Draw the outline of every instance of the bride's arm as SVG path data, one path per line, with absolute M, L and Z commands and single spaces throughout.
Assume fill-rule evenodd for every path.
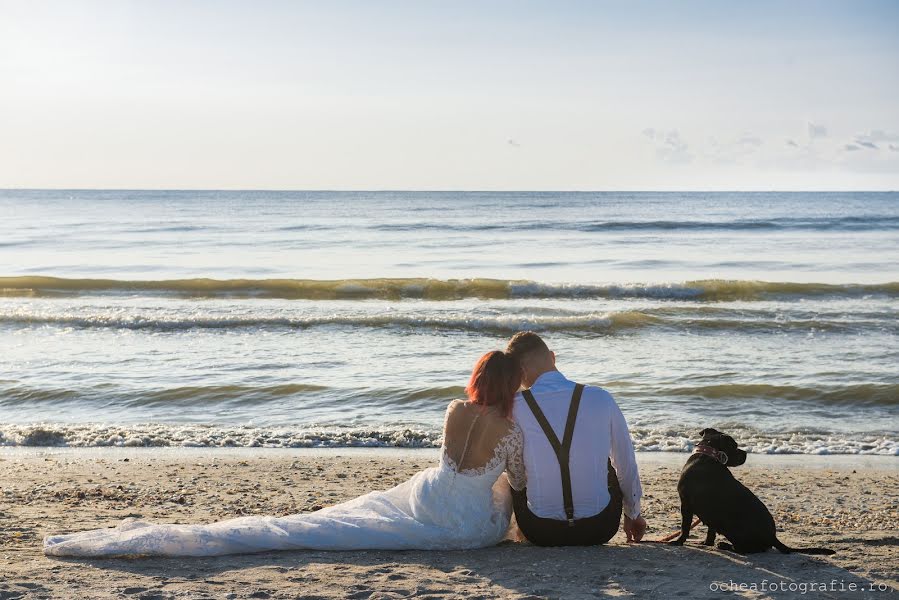
M 451 414 L 457 406 L 464 402 L 460 400 L 452 400 L 448 405 L 445 414 L 442 436 L 443 434 L 443 440 L 442 444 L 443 448 L 447 448 L 448 444 L 447 436 L 449 435 L 449 423 Z
M 506 455 L 506 470 L 508 474 L 509 482 L 513 489 L 520 491 L 526 487 L 526 475 L 523 458 L 523 436 L 521 431 L 517 424 L 513 424 L 513 428 L 504 440 Z

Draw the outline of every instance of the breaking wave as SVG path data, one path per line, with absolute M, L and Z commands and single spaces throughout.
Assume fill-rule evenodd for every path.
M 819 388 L 784 385 L 756 384 L 725 384 L 690 387 L 677 387 L 664 390 L 666 395 L 690 397 L 713 401 L 726 400 L 767 399 L 782 401 L 811 401 L 832 404 L 899 406 L 899 384 L 871 384 L 823 387 Z
M 99 425 L 45 425 L 0 425 L 0 446 L 75 447 L 210 447 L 309 448 L 375 447 L 428 448 L 440 447 L 441 433 L 436 429 L 409 427 L 355 428 L 274 428 L 158 425 L 154 424 L 121 426 Z M 747 428 L 732 432 L 742 447 L 753 453 L 781 454 L 859 454 L 899 456 L 899 440 L 889 436 L 868 434 L 856 436 L 795 431 L 768 433 Z M 685 429 L 656 429 L 635 427 L 631 432 L 637 451 L 690 452 L 694 446 L 695 431 Z
M 79 315 L 25 314 L 18 312 L 0 313 L 0 324 L 37 325 L 51 325 L 67 327 L 173 331 L 195 329 L 280 328 L 308 328 L 328 325 L 371 328 L 447 329 L 451 330 L 512 332 L 524 329 L 551 331 L 581 331 L 608 332 L 636 328 L 662 322 L 661 318 L 638 311 L 624 311 L 615 313 L 596 313 L 568 316 L 501 316 L 491 317 L 423 315 L 331 315 L 300 317 L 217 316 L 211 315 L 199 317 L 169 318 L 146 315 L 95 314 Z
M 524 298 L 632 298 L 685 299 L 713 301 L 759 300 L 783 297 L 809 298 L 875 295 L 899 298 L 899 282 L 875 284 L 839 284 L 734 280 L 702 280 L 657 284 L 566 284 L 542 283 L 524 280 L 399 278 L 322 280 L 286 279 L 214 279 L 202 278 L 163 280 L 78 279 L 40 276 L 20 276 L 16 277 L 0 277 L 0 296 L 72 296 L 94 294 L 165 294 L 189 297 L 232 297 L 325 300 L 334 299 L 395 299 L 452 300 L 470 298 L 495 299 Z
M 250 410 L 257 406 L 273 403 L 297 404 L 291 411 L 298 415 L 306 405 L 298 403 L 301 396 L 303 403 L 318 401 L 349 407 L 361 405 L 433 410 L 435 403 L 439 406 L 452 399 L 465 397 L 464 386 L 382 387 L 350 389 L 308 384 L 288 383 L 277 385 L 199 385 L 141 389 L 122 388 L 106 385 L 79 388 L 31 386 L 13 382 L 0 382 L 0 407 L 33 406 L 52 403 L 74 402 L 89 406 L 103 406 L 107 412 L 114 408 L 124 410 L 139 407 L 208 407 L 225 406 Z M 899 407 L 899 384 L 878 382 L 841 385 L 800 386 L 747 383 L 730 383 L 690 386 L 645 386 L 625 381 L 615 382 L 621 389 L 618 395 L 632 399 L 657 399 L 680 403 L 696 400 L 723 403 L 733 402 L 739 404 L 746 400 L 768 401 L 786 409 L 793 401 L 829 405 Z

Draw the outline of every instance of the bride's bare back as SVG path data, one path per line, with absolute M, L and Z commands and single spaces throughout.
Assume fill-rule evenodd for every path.
M 457 400 L 451 403 L 447 411 L 444 432 L 444 451 L 447 457 L 455 466 L 458 472 L 481 472 L 486 468 L 495 466 L 497 460 L 505 460 L 511 481 L 516 488 L 524 476 L 523 465 L 521 459 L 521 433 L 511 420 L 498 414 L 495 410 L 472 403 Z

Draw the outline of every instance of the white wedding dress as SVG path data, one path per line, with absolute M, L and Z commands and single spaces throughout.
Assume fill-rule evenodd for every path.
M 444 446 L 438 466 L 419 472 L 409 480 L 387 491 L 372 492 L 352 500 L 314 512 L 280 517 L 253 516 L 237 518 L 206 525 L 153 524 L 126 518 L 118 527 L 45 537 L 44 553 L 51 556 L 79 556 L 86 557 L 136 555 L 165 556 L 209 556 L 295 549 L 335 550 L 387 549 L 468 549 L 495 545 L 506 536 L 511 514 L 510 482 L 518 489 L 524 487 L 524 470 L 521 461 L 522 438 L 520 429 L 513 425 L 495 446 L 492 458 L 480 468 L 459 470 Z M 464 462 L 468 439 L 459 462 Z

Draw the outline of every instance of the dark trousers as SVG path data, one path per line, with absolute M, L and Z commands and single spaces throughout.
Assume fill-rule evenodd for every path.
M 618 480 L 613 468 L 609 464 L 608 482 L 611 499 L 608 506 L 598 514 L 575 520 L 572 527 L 567 521 L 543 518 L 533 514 L 527 504 L 527 493 L 526 489 L 519 492 L 512 489 L 513 506 L 518 526 L 527 539 L 538 546 L 587 546 L 604 544 L 614 536 L 620 525 L 622 510 L 622 494 Z

